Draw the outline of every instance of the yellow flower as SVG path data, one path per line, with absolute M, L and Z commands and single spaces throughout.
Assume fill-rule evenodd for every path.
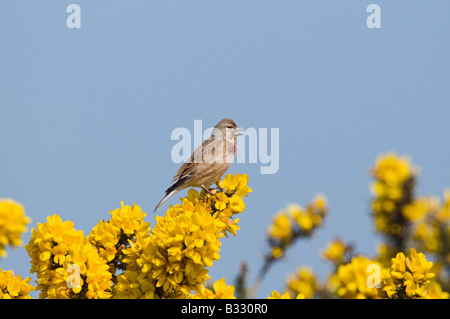
M 433 196 L 425 197 L 421 199 L 424 202 L 423 207 L 424 213 L 414 220 L 414 227 L 412 232 L 412 236 L 415 241 L 418 248 L 424 251 L 437 254 L 442 261 L 446 263 L 446 257 L 447 251 L 445 238 L 449 238 L 450 234 L 450 198 L 448 190 L 444 192 L 444 203 L 441 204 L 439 197 Z
M 321 257 L 332 262 L 335 264 L 339 264 L 343 262 L 345 257 L 344 256 L 346 252 L 351 248 L 345 244 L 342 240 L 338 239 L 331 242 L 327 245 L 326 249 L 321 251 Z
M 247 196 L 248 193 L 252 192 L 251 188 L 247 185 L 249 178 L 248 174 L 243 174 L 237 173 L 236 176 L 229 174 L 222 180 L 220 180 L 216 183 L 218 187 L 224 189 L 227 195 L 233 195 L 235 194 L 242 198 Z
M 230 198 L 229 205 L 229 206 L 232 212 L 235 214 L 243 212 L 245 209 L 245 204 L 243 200 L 239 195 L 235 194 Z
M 304 211 L 303 208 L 298 205 L 294 204 L 292 204 L 287 207 L 288 214 L 293 217 L 295 221 L 300 227 L 304 232 L 309 232 L 314 226 L 314 221 L 311 215 Z
M 284 253 L 282 248 L 276 246 L 272 248 L 272 251 L 271 256 L 276 259 L 281 258 L 283 256 L 283 252 Z
M 289 204 L 286 208 L 286 210 L 281 210 L 277 213 L 268 229 L 268 240 L 271 247 L 271 258 L 280 258 L 288 247 L 295 239 L 312 235 L 313 230 L 322 225 L 324 215 L 325 217 L 327 211 L 326 200 L 323 195 L 317 195 L 309 205 L 305 209 L 297 204 Z
M 134 242 L 137 236 L 144 235 L 142 236 L 148 235 L 150 228 L 150 223 L 142 221 L 146 215 L 137 204 L 133 204 L 133 206 L 125 205 L 121 201 L 121 208 L 110 211 L 111 217 L 109 221 L 99 221 L 98 225 L 95 226 L 88 237 L 88 241 L 99 250 L 100 256 L 106 259 L 114 269 L 117 268 L 125 268 L 122 264 L 122 258 L 124 258 L 122 253 L 124 248 L 128 247 L 130 241 Z
M 287 287 L 289 291 L 296 295 L 302 294 L 306 300 L 312 298 L 317 288 L 317 284 L 316 279 L 311 269 L 307 267 L 302 267 L 297 270 L 295 275 L 289 277 L 287 281 Z
M 420 248 L 430 252 L 436 253 L 440 251 L 441 247 L 441 235 L 439 226 L 434 223 L 419 223 L 414 230 L 413 237 L 417 242 L 421 244 Z
M 107 221 L 100 221 L 86 238 L 82 231 L 75 230 L 72 222 L 63 220 L 57 215 L 47 217 L 47 222 L 37 224 L 26 247 L 28 253 L 31 258 L 31 271 L 37 274 L 40 298 L 186 298 L 194 291 L 201 295 L 207 296 L 213 294 L 215 298 L 233 298 L 234 287 L 226 285 L 224 279 L 214 283 L 214 293 L 204 287 L 205 283 L 209 278 L 208 270 L 220 257 L 220 239 L 230 233 L 234 235 L 239 228 L 239 219 L 232 216 L 245 210 L 245 204 L 242 199 L 252 190 L 247 186 L 248 176 L 237 174 L 236 176 L 228 175 L 224 182 L 217 181 L 221 188 L 213 190 L 213 195 L 191 189 L 181 203 L 169 208 L 164 217 L 156 216 L 157 223 L 154 229 L 150 231 L 149 223 L 142 221 L 146 215 L 137 205 L 129 206 L 121 203 L 121 207 L 110 212 L 111 218 Z M 17 286 L 15 282 L 9 286 L 11 294 L 15 294 Z M 117 268 L 123 272 L 116 275 Z
M 220 188 L 224 188 L 228 193 L 230 193 L 236 190 L 237 184 L 237 180 L 235 176 L 231 174 L 228 174 L 224 179 L 217 183 L 217 184 Z
M 370 274 L 367 270 L 370 265 L 380 265 L 376 262 L 370 260 L 363 256 L 357 256 L 352 258 L 351 262 L 347 264 L 341 264 L 338 268 L 336 273 L 330 277 L 330 284 L 331 288 L 338 297 L 348 299 L 366 299 L 375 298 L 377 295 L 377 289 L 370 287 L 367 283 Z
M 269 237 L 277 239 L 282 241 L 285 242 L 289 241 L 292 237 L 293 233 L 291 224 L 291 220 L 285 212 L 281 211 L 275 216 L 275 217 L 269 229 Z
M 222 278 L 222 279 L 215 282 L 214 285 L 214 289 L 216 297 L 216 299 L 235 299 L 234 294 L 235 289 L 234 287 L 230 285 L 226 285 L 225 280 L 225 278 Z
M 112 275 L 109 271 L 109 267 L 103 258 L 99 256 L 97 249 L 92 246 L 88 241 L 73 251 L 65 264 L 65 270 L 69 269 L 70 266 L 77 265 L 80 270 L 80 274 L 74 274 L 80 276 L 80 284 L 78 288 L 74 286 L 72 290 L 74 294 L 79 294 L 83 291 L 84 295 L 74 297 L 93 299 L 103 299 L 111 297 Z M 49 298 L 55 297 L 59 299 L 58 295 L 53 296 L 49 294 Z M 68 279 L 69 274 L 67 274 L 66 284 Z
M 440 284 L 434 281 L 435 282 L 431 281 L 428 287 L 427 293 L 424 295 L 424 299 L 448 299 L 450 298 L 450 294 L 447 292 L 442 291 L 442 288 Z
M 433 265 L 433 262 L 427 261 L 425 255 L 422 253 L 417 253 L 415 249 L 411 247 L 411 258 L 406 260 L 407 267 L 413 274 L 414 279 L 416 282 L 423 281 L 427 281 L 436 275 L 430 271 Z
M 282 296 L 278 291 L 274 290 L 269 297 L 265 298 L 268 299 L 292 299 L 289 294 L 288 292 L 284 292 Z M 305 296 L 301 293 L 297 295 L 296 299 L 305 299 Z
M 386 184 L 394 189 L 400 184 L 401 184 L 413 174 L 415 170 L 410 163 L 410 158 L 405 156 L 399 157 L 394 153 L 390 153 L 385 155 L 381 156 L 376 160 L 375 167 L 373 171 L 373 175 L 379 180 L 381 180 Z M 397 192 L 394 192 L 393 197 L 397 197 Z
M 28 244 L 25 247 L 31 259 L 31 268 L 30 272 L 36 272 L 38 279 L 38 283 L 37 290 L 41 290 L 40 297 L 45 299 L 48 295 L 48 290 L 52 288 L 58 290 L 61 285 L 65 285 L 65 280 L 63 272 L 64 268 L 63 265 L 67 254 L 68 256 L 75 245 L 77 247 L 83 244 L 84 238 L 83 232 L 74 230 L 73 223 L 69 221 L 63 222 L 58 215 L 48 216 L 46 222 L 42 224 L 38 223 L 36 229 L 32 228 L 32 234 Z
M 20 275 L 15 276 L 13 270 L 7 271 L 0 269 L 0 299 L 30 299 L 29 293 L 35 288 L 29 284 L 31 278 L 26 277 L 23 281 Z
M 172 298 L 186 296 L 190 290 L 196 289 L 208 279 L 206 267 L 211 267 L 214 261 L 219 259 L 220 244 L 219 240 L 222 236 L 221 231 L 225 225 L 218 223 L 204 206 L 198 205 L 194 211 L 188 210 L 190 206 L 185 197 L 181 206 L 177 205 L 167 211 L 164 217 L 157 217 L 157 224 L 151 232 L 151 242 L 143 250 L 141 257 L 135 262 L 148 269 L 149 281 L 155 280 L 156 291 L 161 298 Z
M 427 213 L 429 209 L 429 199 L 425 197 L 421 197 L 408 204 L 406 204 L 403 208 L 403 215 L 409 220 L 413 221 L 418 220 L 424 216 Z
M 193 290 L 200 296 L 207 297 L 213 293 L 204 287 L 205 283 L 209 278 L 207 268 L 220 258 L 220 239 L 229 233 L 236 235 L 239 219 L 232 219 L 233 214 L 240 213 L 245 207 L 240 201 L 250 190 L 247 185 L 248 177 L 239 174 L 235 176 L 228 174 L 223 181 L 218 181 L 219 190 L 213 190 L 213 195 L 198 192 L 194 190 L 188 190 L 188 196 L 183 198 L 181 203 L 169 208 L 163 217 L 156 216 L 157 223 L 148 236 L 142 234 L 136 237 L 135 242 L 130 242 L 130 247 L 124 249 L 124 257 L 123 262 L 127 265 L 124 273 L 118 276 L 118 282 L 115 287 L 116 298 L 188 298 Z M 215 297 L 230 297 L 230 288 L 220 281 L 215 284 Z
M 437 214 L 437 220 L 441 223 L 449 223 L 450 221 L 450 189 L 446 189 L 444 192 L 444 202 L 442 206 L 440 208 Z
M 219 193 L 215 195 L 216 199 L 214 206 L 216 209 L 217 210 L 222 211 L 226 209 L 228 202 L 229 204 L 229 199 L 226 194 L 222 193 Z
M 235 288 L 230 285 L 226 285 L 224 277 L 214 283 L 214 292 L 209 289 L 205 288 L 205 286 L 201 285 L 199 290 L 197 290 L 195 295 L 190 295 L 188 299 L 236 299 L 234 295 Z
M 41 290 L 39 297 L 44 298 L 109 298 L 112 284 L 111 274 L 104 258 L 100 257 L 97 250 L 86 240 L 82 231 L 78 231 L 73 228 L 73 221 L 63 221 L 57 214 L 47 217 L 47 222 L 37 224 L 37 228 L 32 230 L 32 235 L 26 248 L 31 260 L 31 271 L 36 273 L 38 280 L 37 290 Z M 72 286 L 73 278 L 78 284 Z
M 398 253 L 391 261 L 391 267 L 383 273 L 381 284 L 380 293 L 382 298 L 398 299 L 399 298 L 403 299 L 422 298 L 427 294 L 430 281 L 435 275 L 431 270 L 433 263 L 426 260 L 425 254 L 417 253 L 415 249 L 411 248 L 410 258 L 406 258 L 402 252 Z
M 30 223 L 30 218 L 25 215 L 23 206 L 11 199 L 0 199 L 0 257 L 6 256 L 6 246 L 9 245 L 13 247 L 22 245 L 21 237 L 22 233 L 26 232 L 26 225 Z
M 303 212 L 303 210 L 298 208 L 291 212 L 303 232 L 309 234 L 312 229 L 319 227 L 322 223 L 325 216 L 327 212 L 327 202 L 325 197 L 323 194 L 319 194 L 314 197 L 312 201 L 306 208 L 306 212 Z
M 402 242 L 402 238 L 403 230 L 409 226 L 410 221 L 419 218 L 426 212 L 426 203 L 423 199 L 413 202 L 413 193 L 415 185 L 415 178 L 418 170 L 411 165 L 409 158 L 405 156 L 399 157 L 394 153 L 390 153 L 377 158 L 372 174 L 375 179 L 371 186 L 371 190 L 374 196 L 372 203 L 372 208 L 376 229 L 382 233 L 395 238 L 394 241 L 398 242 Z

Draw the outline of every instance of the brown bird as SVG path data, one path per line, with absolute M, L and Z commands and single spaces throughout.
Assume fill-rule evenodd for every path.
M 179 169 L 174 175 L 171 186 L 165 192 L 165 196 L 157 205 L 153 213 L 154 213 L 173 195 L 181 190 L 190 187 L 200 187 L 209 192 L 208 188 L 220 178 L 228 169 L 232 162 L 236 152 L 236 137 L 243 134 L 239 133 L 242 129 L 238 127 L 232 119 L 227 118 L 221 120 L 214 128 L 210 138 L 204 141 L 194 152 L 191 156 Z

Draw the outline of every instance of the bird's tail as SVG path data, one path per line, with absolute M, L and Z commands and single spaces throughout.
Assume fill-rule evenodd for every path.
M 187 176 L 179 179 L 168 188 L 165 192 L 165 196 L 157 205 L 152 214 L 156 212 L 170 197 L 179 191 L 185 188 L 186 188 L 186 182 L 190 181 L 192 178 L 192 176 Z
M 177 189 L 171 190 L 169 189 L 164 198 L 158 203 L 156 207 L 152 213 L 152 214 L 156 213 L 157 210 L 173 195 L 179 191 Z

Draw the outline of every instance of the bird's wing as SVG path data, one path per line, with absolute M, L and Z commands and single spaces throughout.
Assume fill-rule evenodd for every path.
M 215 139 L 213 135 L 210 138 L 206 140 L 193 152 L 191 156 L 178 170 L 175 174 L 172 181 L 172 186 L 176 184 L 182 180 L 189 180 L 192 176 L 195 169 L 198 164 L 201 164 L 197 161 L 203 161 L 203 155 L 208 153 L 214 152 L 213 148 L 214 148 L 215 143 L 213 143 Z

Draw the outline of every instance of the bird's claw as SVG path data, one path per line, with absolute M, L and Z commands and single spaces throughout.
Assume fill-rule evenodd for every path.
M 201 187 L 204 191 L 212 196 L 214 196 L 214 193 L 213 193 L 203 185 Z

